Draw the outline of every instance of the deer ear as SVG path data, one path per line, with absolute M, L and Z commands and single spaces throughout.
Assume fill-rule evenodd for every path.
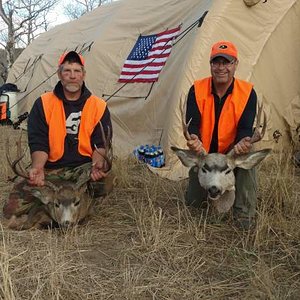
M 49 200 L 47 196 L 46 198 L 45 196 L 42 192 L 41 190 L 37 189 L 32 189 L 30 190 L 32 195 L 36 198 L 40 200 L 43 204 L 48 204 Z
M 187 167 L 191 167 L 195 166 L 199 164 L 199 160 L 201 156 L 199 156 L 194 152 L 190 150 L 182 149 L 172 146 L 171 148 L 175 153 L 181 161 L 183 165 Z
M 250 153 L 234 156 L 233 158 L 235 166 L 235 167 L 239 167 L 245 169 L 250 169 L 252 168 L 261 162 L 271 151 L 271 149 L 263 149 L 263 150 L 252 152 L 248 152 Z
M 41 191 L 37 189 L 31 188 L 30 191 L 32 195 L 40 200 L 41 200 L 42 196 L 42 195 Z
M 46 191 L 46 188 L 42 187 L 41 189 L 35 188 L 31 188 L 30 191 L 33 196 L 38 199 L 44 204 L 47 205 L 51 200 L 53 195 L 52 195 L 51 191 L 49 192 Z

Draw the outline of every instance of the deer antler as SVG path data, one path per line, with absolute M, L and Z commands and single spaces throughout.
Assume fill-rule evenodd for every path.
M 187 124 L 186 123 L 182 117 L 182 119 L 183 133 L 185 138 L 187 141 L 192 139 L 191 138 L 191 137 L 188 131 L 188 128 L 192 120 L 192 119 L 191 117 Z
M 185 121 L 186 117 L 187 105 L 187 100 L 186 100 L 181 108 L 181 122 L 182 120 L 183 133 L 186 140 L 188 141 L 192 140 L 192 138 L 188 130 L 190 124 L 191 124 L 192 119 L 191 117 L 187 124 Z M 200 155 L 205 155 L 207 154 L 204 148 L 202 146 L 202 149 Z M 202 143 L 201 139 L 201 136 L 199 136 L 199 139 Z
M 253 144 L 261 140 L 265 134 L 267 125 L 266 116 L 265 112 L 263 110 L 263 104 L 262 104 L 258 106 L 257 116 L 256 120 L 255 129 L 250 140 L 250 143 Z M 232 143 L 229 148 L 231 150 L 226 154 L 230 156 L 236 155 L 233 146 L 234 148 L 234 144 Z M 262 129 L 260 131 L 261 125 L 261 120 L 262 114 L 264 118 L 263 121 Z
M 27 172 L 24 168 L 20 163 L 24 157 L 26 153 L 26 149 L 22 154 L 21 143 L 21 136 L 20 139 L 16 142 L 17 148 L 17 154 L 18 158 L 13 161 L 12 160 L 9 153 L 9 139 L 7 139 L 6 148 L 6 156 L 9 164 L 11 168 L 15 174 L 16 175 L 27 180 L 30 180 L 30 178 Z M 45 186 L 46 186 L 54 190 L 57 190 L 58 188 L 56 185 L 51 182 L 47 180 L 45 180 Z
M 26 153 L 26 151 L 25 150 L 23 154 L 21 154 L 21 145 L 20 138 L 16 143 L 17 149 L 17 153 L 18 157 L 16 160 L 12 161 L 12 160 L 9 153 L 10 153 L 9 144 L 9 139 L 7 139 L 6 146 L 6 157 L 9 164 L 11 168 L 16 175 L 26 179 L 29 179 L 29 177 L 27 173 L 24 169 L 24 168 L 19 165 L 19 164 L 21 160 L 22 160 Z M 18 165 L 20 169 L 19 171 L 18 167 Z
M 185 100 L 182 108 L 181 106 L 181 116 L 183 131 L 184 136 L 187 141 L 191 140 L 191 137 L 188 131 L 189 126 L 192 120 L 192 118 L 191 117 L 187 124 L 185 121 L 186 117 L 187 105 L 187 98 L 186 101 Z
M 260 104 L 258 108 L 257 117 L 256 121 L 255 130 L 252 136 L 250 141 L 252 144 L 261 140 L 263 137 L 265 133 L 267 125 L 266 116 L 265 112 L 263 110 L 263 104 Z M 262 113 L 263 115 L 263 123 L 261 131 L 260 132 L 260 127 L 261 119 Z
M 105 154 L 101 153 L 100 149 L 95 145 L 95 150 L 103 157 L 107 164 L 108 168 L 106 172 L 110 171 L 112 166 L 112 154 L 111 135 L 111 130 L 109 126 L 107 128 L 108 130 L 106 138 L 102 123 L 100 120 L 99 124 L 101 132 L 102 139 L 104 144 Z

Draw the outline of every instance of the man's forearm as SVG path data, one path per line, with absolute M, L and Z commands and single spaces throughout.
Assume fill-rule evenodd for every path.
M 32 168 L 43 169 L 48 159 L 48 153 L 47 153 L 43 151 L 36 151 L 31 154 L 32 164 L 31 166 Z
M 199 138 L 199 130 L 200 126 L 201 118 L 200 112 L 197 104 L 195 95 L 194 86 L 192 86 L 189 92 L 187 102 L 186 121 L 185 119 L 186 124 L 191 120 L 188 130 L 189 133 L 197 135 Z

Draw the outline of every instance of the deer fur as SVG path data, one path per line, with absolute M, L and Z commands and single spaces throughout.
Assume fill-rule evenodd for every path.
M 208 192 L 208 199 L 212 201 L 213 206 L 216 208 L 217 212 L 221 213 L 229 211 L 233 204 L 235 199 L 235 176 L 233 170 L 237 167 L 245 169 L 250 169 L 258 164 L 270 153 L 271 149 L 265 149 L 240 155 L 235 155 L 233 151 L 227 154 L 215 153 L 207 154 L 203 153 L 199 155 L 196 154 L 192 151 L 178 148 L 172 146 L 171 148 L 176 154 L 183 164 L 185 166 L 190 168 L 196 166 L 198 170 L 198 177 L 200 185 Z

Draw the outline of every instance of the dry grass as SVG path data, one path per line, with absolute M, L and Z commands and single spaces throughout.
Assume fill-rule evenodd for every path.
M 96 213 L 87 224 L 75 228 L 64 234 L 58 230 L 46 231 L 32 230 L 20 232 L 9 230 L 4 226 L 0 226 L 0 299 L 15 299 L 126 299 L 130 300 L 141 299 L 175 300 L 190 299 L 299 299 L 300 291 L 300 201 L 300 187 L 299 178 L 288 163 L 288 154 L 277 156 L 273 155 L 262 164 L 259 174 L 259 210 L 256 230 L 246 233 L 235 228 L 232 224 L 231 219 L 223 220 L 217 218 L 206 211 L 187 209 L 183 203 L 183 195 L 186 182 L 173 182 L 160 178 L 149 172 L 147 168 L 130 160 L 124 161 L 116 160 L 114 167 L 118 177 L 118 184 L 110 195 L 97 205 Z M 7 165 L 4 153 L 5 136 L 15 137 L 20 133 L 4 127 L 0 129 L 2 139 L 0 145 L 1 207 L 11 187 L 5 180 L 11 173 Z M 12 152 L 16 151 L 11 144 Z

